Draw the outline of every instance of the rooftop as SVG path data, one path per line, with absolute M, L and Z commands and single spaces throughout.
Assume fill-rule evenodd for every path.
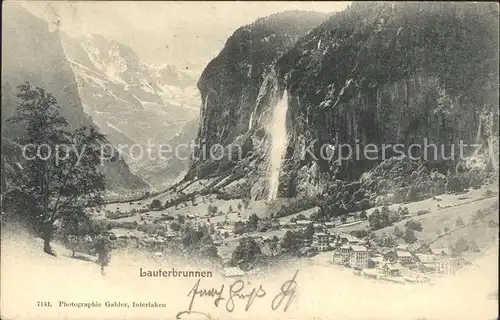
M 426 263 L 430 263 L 435 261 L 436 259 L 437 258 L 433 255 L 429 254 L 416 254 L 416 257 L 421 261 L 419 262 Z
M 315 235 L 313 236 L 330 236 L 330 234 L 322 232 L 318 232 L 313 234 Z
M 367 248 L 363 246 L 351 245 L 350 248 L 351 246 L 351 250 L 356 251 L 367 251 Z
M 411 253 L 407 251 L 396 251 L 396 255 L 399 257 L 412 257 Z
M 370 261 L 371 260 L 374 262 L 378 262 L 380 263 L 384 261 L 383 257 L 377 256 L 375 257 L 370 257 Z
M 243 272 L 239 267 L 231 267 L 227 268 L 224 268 L 222 273 L 224 277 L 237 277 L 244 276 L 245 274 L 244 270 Z
M 434 254 L 440 254 L 449 255 L 451 254 L 451 250 L 450 249 L 445 247 L 440 247 L 442 248 L 430 248 L 431 252 Z
M 309 220 L 300 220 L 296 221 L 296 224 L 301 225 L 301 224 L 303 225 L 307 225 L 311 223 L 313 223 Z
M 400 270 L 401 266 L 398 264 L 386 264 L 385 267 L 387 267 L 389 270 L 393 271 Z

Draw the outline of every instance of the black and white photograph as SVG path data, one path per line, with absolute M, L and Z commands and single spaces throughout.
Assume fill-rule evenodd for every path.
M 499 6 L 498 2 L 280 1 L 9 1 L 2 1 L 1 110 L 1 220 L 0 320 L 186 319 L 213 320 L 498 320 L 499 190 Z

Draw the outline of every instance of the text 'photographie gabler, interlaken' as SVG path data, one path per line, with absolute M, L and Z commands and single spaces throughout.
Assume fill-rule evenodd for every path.
M 415 320 L 497 319 L 498 303 L 499 39 L 498 3 L 426 2 L 170 2 L 12 1 L 3 2 L 2 28 L 1 277 L 1 319 L 364 319 Z

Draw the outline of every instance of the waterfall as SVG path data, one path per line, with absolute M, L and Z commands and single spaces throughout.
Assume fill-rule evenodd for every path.
M 478 131 L 477 131 L 475 143 L 478 144 L 481 142 L 482 125 L 482 117 L 480 116 L 479 118 Z
M 268 129 L 271 140 L 271 145 L 269 157 L 270 166 L 269 179 L 269 189 L 268 200 L 272 200 L 277 198 L 278 193 L 280 169 L 286 152 L 287 144 L 286 119 L 288 104 L 287 92 L 285 91 L 282 98 L 279 100 L 272 113 L 272 118 Z
M 211 92 L 213 91 L 208 91 L 205 97 L 205 101 L 202 100 L 202 106 L 200 112 L 200 125 L 199 132 L 202 133 L 204 132 L 205 127 L 205 123 L 207 120 L 205 116 L 207 111 L 208 101 Z
M 253 126 L 253 121 L 254 111 L 252 111 L 250 115 L 249 123 L 248 126 L 248 130 L 251 130 Z

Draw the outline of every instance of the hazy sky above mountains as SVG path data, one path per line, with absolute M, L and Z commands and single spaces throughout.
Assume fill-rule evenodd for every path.
M 97 33 L 107 36 L 131 47 L 145 63 L 171 63 L 181 67 L 185 65 L 202 68 L 222 49 L 226 40 L 238 27 L 253 22 L 258 18 L 278 12 L 296 9 L 301 10 L 318 11 L 327 13 L 343 10 L 350 2 L 244 2 L 240 1 L 228 2 L 179 2 L 175 1 L 155 2 L 130 1 L 126 2 L 72 1 L 23 1 L 23 6 L 31 12 L 49 22 L 52 28 L 58 27 L 71 35 L 78 36 L 90 33 Z M 4 3 L 4 13 L 8 4 Z

